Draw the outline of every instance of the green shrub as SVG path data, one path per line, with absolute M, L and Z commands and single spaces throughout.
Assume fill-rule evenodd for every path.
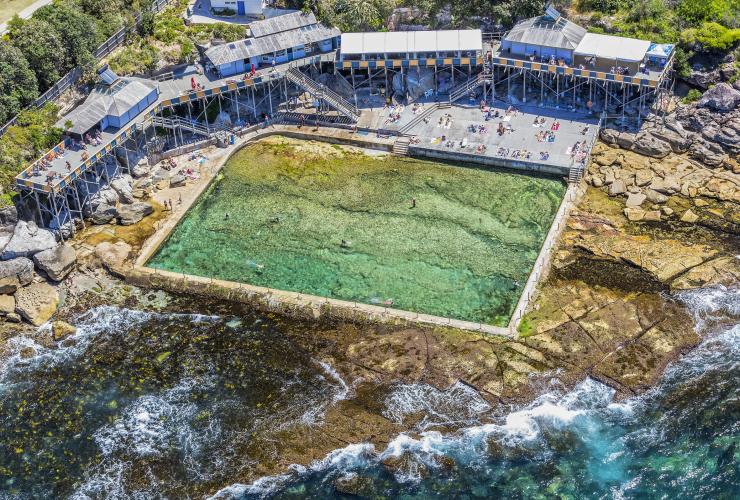
M 686 96 L 680 100 L 684 103 L 687 104 L 698 101 L 702 96 L 702 92 L 697 89 L 696 89 L 691 88 L 688 92 Z
M 12 189 L 15 176 L 32 161 L 47 151 L 61 140 L 62 130 L 54 126 L 58 118 L 59 107 L 50 102 L 41 108 L 33 108 L 20 113 L 17 124 L 10 127 L 0 139 L 0 184 L 6 189 Z
M 740 39 L 740 28 L 729 29 L 715 22 L 705 22 L 698 28 L 693 28 L 685 30 L 681 33 L 681 41 L 685 46 L 694 48 L 701 51 L 725 51 L 733 47 Z
M 519 323 L 517 330 L 521 339 L 532 335 L 534 332 L 533 326 L 529 317 L 528 316 L 524 316 Z

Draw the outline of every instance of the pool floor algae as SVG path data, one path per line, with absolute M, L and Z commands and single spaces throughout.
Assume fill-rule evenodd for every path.
M 236 153 L 199 201 L 189 211 L 147 266 L 154 268 L 351 301 L 388 306 L 404 310 L 503 326 L 507 324 L 564 194 L 566 186 L 558 180 L 389 156 L 370 156 L 355 150 L 319 143 L 294 141 L 279 137 L 258 142 Z

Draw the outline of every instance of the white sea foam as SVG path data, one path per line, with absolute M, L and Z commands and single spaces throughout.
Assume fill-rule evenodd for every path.
M 684 291 L 676 293 L 676 297 L 685 304 L 693 316 L 700 331 L 713 320 L 730 317 L 740 319 L 740 286 L 727 287 L 719 285 L 712 287 Z
M 401 424 L 407 416 L 420 413 L 424 415 L 422 421 L 417 424 L 417 429 L 425 430 L 435 426 L 452 425 L 471 425 L 478 422 L 481 416 L 490 410 L 491 406 L 483 399 L 477 391 L 468 385 L 461 382 L 457 382 L 446 390 L 439 390 L 427 384 L 419 383 L 397 385 L 386 398 L 385 402 L 386 408 L 383 412 L 384 416 L 394 422 Z

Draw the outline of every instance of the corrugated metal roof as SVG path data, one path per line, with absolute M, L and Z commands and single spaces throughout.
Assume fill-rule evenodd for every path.
M 344 54 L 394 53 L 433 52 L 448 51 L 477 51 L 482 50 L 482 37 L 481 30 L 474 30 L 409 31 L 401 32 L 382 32 L 342 33 L 341 49 Z
M 205 55 L 213 64 L 217 66 L 286 49 L 329 39 L 339 36 L 341 32 L 335 28 L 328 28 L 321 24 L 312 24 L 296 29 L 258 38 L 250 38 L 213 47 L 207 50 Z
M 307 25 L 317 24 L 317 20 L 312 12 L 306 13 L 298 11 L 263 20 L 252 22 L 249 26 L 253 37 L 257 38 L 271 35 L 282 32 L 293 30 Z
M 106 116 L 122 116 L 134 107 L 155 89 L 159 87 L 156 81 L 139 78 L 129 77 L 120 79 L 109 86 L 101 84 L 96 86 L 88 97 L 85 102 L 63 117 L 56 125 L 65 129 L 64 123 L 71 121 L 73 125 L 69 130 L 74 133 L 81 134 L 86 132 L 96 125 Z
M 575 54 L 613 60 L 619 60 L 627 62 L 638 62 L 643 60 L 652 42 L 631 38 L 600 34 L 587 33 L 583 38 L 573 53 Z
M 547 16 L 540 16 L 524 20 L 516 24 L 504 37 L 504 41 L 556 48 L 561 48 L 571 50 L 575 49 L 586 34 L 586 29 L 562 17 L 555 21 Z

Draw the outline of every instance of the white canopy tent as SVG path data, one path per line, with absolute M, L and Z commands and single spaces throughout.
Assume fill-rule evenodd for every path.
M 591 33 L 587 33 L 580 42 L 574 51 L 574 55 L 589 57 L 595 57 L 599 59 L 637 63 L 641 62 L 644 58 L 651 44 L 650 41 L 607 35 Z

